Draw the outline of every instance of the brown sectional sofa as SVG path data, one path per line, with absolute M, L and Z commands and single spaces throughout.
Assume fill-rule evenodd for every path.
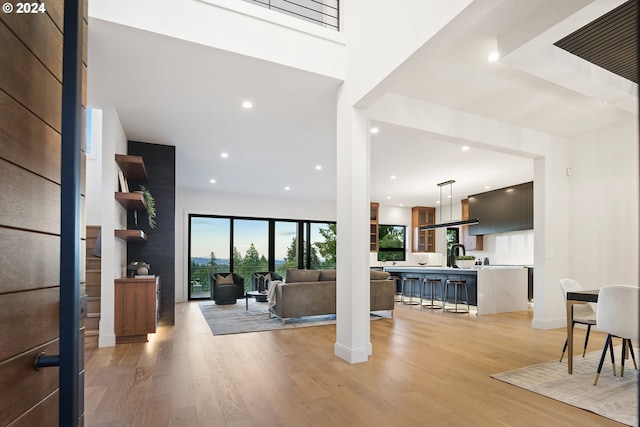
M 336 270 L 288 270 L 284 282 L 278 282 L 273 290 L 275 298 L 275 305 L 270 301 L 270 312 L 281 318 L 283 322 L 288 318 L 330 314 L 336 314 Z M 370 311 L 394 310 L 395 282 L 388 279 L 390 273 L 379 271 L 370 271 Z

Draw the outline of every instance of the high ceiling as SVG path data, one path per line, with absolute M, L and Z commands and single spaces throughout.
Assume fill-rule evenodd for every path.
M 638 83 L 638 0 L 630 0 L 625 3 L 577 30 L 555 43 L 554 45 L 633 82 Z
M 128 139 L 176 146 L 178 188 L 210 189 L 239 194 L 336 200 L 336 92 L 341 82 L 334 79 L 92 18 L 89 27 L 89 105 L 116 108 Z M 578 28 L 568 12 L 566 22 L 546 22 L 544 10 L 554 10 L 554 0 L 509 0 L 502 2 L 478 2 L 497 5 L 465 11 L 382 82 L 383 91 L 445 106 L 565 138 L 634 117 L 636 110 L 612 106 L 571 86 L 571 77 L 566 85 L 528 72 L 527 49 L 512 54 L 510 61 L 487 62 L 485 57 L 496 41 L 524 22 L 545 22 L 532 40 L 541 40 L 550 28 L 554 38 L 545 43 L 550 45 Z M 372 137 L 371 176 L 371 200 L 389 204 L 434 206 L 439 197 L 438 182 L 454 179 L 455 198 L 533 179 L 533 160 L 474 147 L 463 153 L 463 142 L 438 140 L 426 133 L 377 121 L 380 132 Z M 254 102 L 251 110 L 242 109 L 241 103 L 247 98 Z M 600 8 L 593 8 L 589 21 L 604 13 Z M 229 158 L 221 159 L 220 153 L 229 152 Z M 600 99 L 609 92 L 599 90 Z M 633 93 L 637 101 L 637 84 Z M 586 19 L 582 10 L 580 20 Z

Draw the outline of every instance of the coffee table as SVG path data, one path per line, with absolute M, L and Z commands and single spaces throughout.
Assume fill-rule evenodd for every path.
M 250 297 L 266 297 L 267 295 L 267 291 L 247 291 L 245 295 L 245 309 L 248 310 L 248 301 Z

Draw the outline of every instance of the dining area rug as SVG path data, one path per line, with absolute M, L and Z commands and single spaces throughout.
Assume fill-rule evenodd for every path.
M 492 375 L 491 377 L 519 387 L 562 402 L 594 413 L 618 422 L 631 426 L 638 426 L 638 371 L 634 369 L 632 359 L 625 360 L 624 377 L 620 377 L 620 362 L 621 346 L 614 348 L 616 359 L 616 372 L 617 376 L 613 376 L 609 355 L 605 360 L 597 386 L 593 385 L 601 351 L 590 352 L 584 358 L 578 355 L 573 357 L 573 375 L 568 374 L 566 356 L 563 362 L 552 361 Z
M 246 309 L 245 300 L 238 300 L 237 304 L 223 305 L 217 305 L 212 301 L 199 301 L 198 305 L 213 335 L 219 335 L 278 330 L 300 328 L 336 324 L 336 314 L 329 315 L 309 316 L 289 319 L 283 324 L 281 319 L 273 315 L 269 315 L 267 302 L 258 302 L 251 298 L 248 303 L 248 310 Z M 391 317 L 390 312 L 376 312 L 370 316 L 374 320 Z

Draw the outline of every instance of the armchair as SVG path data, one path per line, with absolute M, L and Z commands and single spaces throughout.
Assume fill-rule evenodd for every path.
M 244 285 L 244 279 L 240 276 L 234 273 L 219 273 L 211 275 L 211 298 L 217 305 L 230 304 L 235 304 L 238 298 L 243 298 L 245 294 Z
M 268 281 L 278 280 L 282 281 L 283 280 L 282 276 L 277 273 L 273 272 L 254 272 L 251 276 L 251 285 L 252 290 L 257 291 L 264 291 L 268 290 Z M 262 296 L 257 296 L 255 301 L 263 302 L 267 302 L 267 295 Z

